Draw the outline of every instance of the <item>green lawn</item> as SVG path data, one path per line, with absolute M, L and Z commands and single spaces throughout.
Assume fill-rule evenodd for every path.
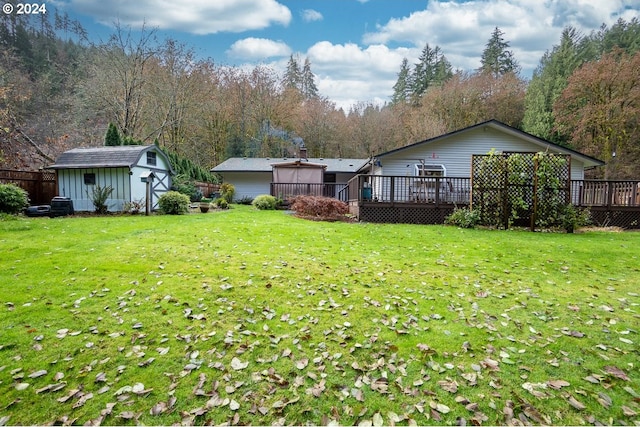
M 310 222 L 279 212 L 236 206 L 231 210 L 179 216 L 129 216 L 17 219 L 0 222 L 0 424 L 208 424 L 455 424 L 461 422 L 486 425 L 523 423 L 563 425 L 640 423 L 640 295 L 640 233 L 588 232 L 568 234 L 458 229 L 454 227 Z

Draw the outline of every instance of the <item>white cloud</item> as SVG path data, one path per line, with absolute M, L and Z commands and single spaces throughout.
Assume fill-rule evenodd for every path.
M 292 17 L 290 9 L 274 0 L 192 0 L 188 2 L 159 0 L 113 0 L 109 1 L 101 0 L 71 0 L 69 5 L 74 11 L 89 15 L 105 25 L 111 25 L 116 18 L 123 24 L 140 28 L 144 22 L 151 27 L 157 27 L 162 30 L 177 30 L 198 35 L 213 34 L 221 32 L 240 32 L 251 30 L 263 29 L 275 24 L 286 26 L 290 23 Z
M 319 21 L 323 20 L 323 15 L 319 12 L 315 10 L 311 9 L 306 9 L 302 11 L 301 16 L 302 14 L 302 19 L 306 22 Z
M 287 44 L 281 41 L 277 41 L 261 38 L 251 38 L 253 37 L 239 40 L 232 44 L 229 50 L 226 52 L 229 57 L 248 60 L 253 59 L 261 60 L 267 58 L 288 56 L 291 54 L 291 50 Z
M 372 45 L 365 48 L 353 43 L 339 44 L 334 44 L 328 41 L 321 41 L 310 47 L 306 54 L 310 61 L 312 69 L 317 77 L 316 83 L 321 94 L 334 101 L 340 107 L 347 109 L 357 101 L 380 103 L 382 99 L 388 99 L 392 92 L 392 87 L 395 83 L 402 59 L 409 54 L 416 54 L 405 48 L 392 49 L 382 44 Z
M 559 42 L 562 30 L 567 26 L 572 26 L 587 33 L 604 23 L 611 25 L 620 17 L 637 15 L 637 0 L 554 0 L 542 1 L 520 0 L 477 0 L 465 2 L 443 1 L 430 1 L 425 9 L 400 18 L 391 18 L 385 25 L 378 25 L 375 31 L 364 34 L 363 43 L 405 43 L 421 49 L 427 43 L 440 47 L 455 69 L 472 70 L 479 67 L 481 54 L 495 27 L 499 27 L 523 70 L 523 75 L 528 76 L 538 64 L 544 52 Z M 630 8 L 635 1 L 635 10 L 624 11 Z M 418 58 L 409 58 L 412 63 Z

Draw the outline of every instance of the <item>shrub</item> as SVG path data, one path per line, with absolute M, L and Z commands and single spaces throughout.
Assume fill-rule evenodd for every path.
M 95 212 L 99 214 L 103 214 L 107 213 L 108 209 L 106 202 L 109 197 L 110 197 L 114 190 L 111 186 L 103 187 L 99 185 L 95 185 L 92 189 L 91 195 L 87 190 L 87 196 L 91 199 L 95 209 Z
M 274 196 L 263 194 L 265 195 L 260 195 L 255 198 L 252 203 L 253 206 L 260 210 L 273 210 L 277 209 L 278 205 L 278 200 Z
M 215 207 L 221 209 L 228 209 L 228 206 L 229 204 L 226 199 L 221 197 L 221 198 L 216 199 L 214 203 Z
M 179 192 L 188 196 L 191 202 L 196 202 L 200 200 L 203 196 L 203 195 L 199 188 L 196 187 L 193 182 L 188 176 L 180 174 L 173 178 L 172 183 L 171 190 Z
M 235 202 L 242 205 L 252 205 L 254 199 L 248 196 L 245 196 Z
M 579 208 L 571 204 L 564 205 L 564 207 L 560 216 L 561 226 L 569 233 L 573 233 L 574 230 L 580 227 L 586 226 L 591 224 L 591 211 L 587 208 Z
M 189 197 L 183 194 L 176 191 L 169 191 L 160 196 L 158 202 L 161 212 L 165 214 L 176 215 L 185 214 L 189 212 L 189 205 L 190 201 Z
M 28 193 L 23 189 L 13 184 L 0 184 L 0 213 L 12 214 L 17 214 L 27 207 L 29 203 Z
M 235 188 L 232 184 L 228 183 L 223 183 L 220 187 L 220 194 L 221 198 L 225 199 L 227 202 L 229 204 L 233 202 L 233 198 L 235 194 Z
M 467 208 L 456 208 L 445 220 L 445 224 L 450 225 L 456 226 L 462 228 L 473 228 L 480 223 L 481 217 L 479 211 Z
M 137 199 L 139 200 L 134 200 L 130 202 L 125 202 L 123 206 L 123 213 L 136 214 L 140 213 L 140 212 L 146 208 L 146 205 L 144 199 Z
M 348 219 L 347 215 L 349 211 L 347 204 L 343 202 L 333 198 L 317 196 L 297 196 L 291 200 L 291 209 L 299 216 L 304 218 L 329 221 L 344 220 Z

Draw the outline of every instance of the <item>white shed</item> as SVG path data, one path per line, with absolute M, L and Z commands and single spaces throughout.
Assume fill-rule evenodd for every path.
M 56 163 L 48 167 L 57 171 L 58 195 L 72 199 L 75 211 L 94 211 L 94 206 L 91 198 L 92 190 L 97 186 L 105 187 L 110 186 L 114 189 L 107 202 L 108 211 L 122 211 L 126 203 L 136 202 L 145 207 L 147 200 L 147 180 L 151 175 L 149 205 L 156 210 L 159 197 L 171 188 L 171 178 L 173 171 L 168 158 L 160 148 L 154 145 L 148 146 L 111 146 L 95 148 L 77 148 L 65 152 L 56 159 Z

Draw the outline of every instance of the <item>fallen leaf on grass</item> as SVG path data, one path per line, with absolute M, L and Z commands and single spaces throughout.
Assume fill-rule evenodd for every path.
M 84 405 L 89 399 L 93 398 L 93 394 L 92 393 L 88 393 L 83 395 L 79 397 L 79 400 L 71 407 L 74 409 L 76 409 Z
M 382 415 L 378 412 L 376 412 L 373 417 L 372 422 L 374 427 L 381 427 L 384 425 L 384 421 Z
M 297 361 L 296 362 L 296 368 L 300 370 L 301 370 L 308 366 L 309 360 L 310 359 L 304 358 Z
M 37 378 L 43 376 L 47 374 L 47 371 L 45 370 L 39 370 L 29 374 L 28 378 Z
M 446 405 L 432 401 L 429 404 L 430 408 L 434 410 L 441 414 L 446 414 L 450 412 L 450 408 Z
M 617 367 L 613 366 L 605 366 L 604 369 L 605 372 L 617 378 L 621 379 L 625 381 L 630 381 L 630 380 L 626 373 L 621 369 Z
M 612 400 L 607 394 L 603 392 L 599 392 L 597 397 L 597 401 L 604 407 L 608 410 L 612 405 L 613 404 Z
M 50 384 L 46 386 L 36 390 L 36 394 L 40 394 L 46 392 L 53 392 L 58 391 L 65 387 L 67 384 L 66 382 L 62 382 L 60 383 Z
M 567 399 L 567 401 L 571 406 L 580 411 L 586 409 L 586 405 L 576 399 L 571 395 L 567 393 L 568 394 L 564 394 L 565 399 Z
M 237 370 L 241 370 L 247 368 L 249 362 L 243 362 L 239 359 L 235 357 L 234 357 L 231 362 L 231 365 L 232 369 Z
M 456 381 L 449 380 L 438 381 L 438 385 L 444 390 L 451 393 L 456 393 L 458 389 L 458 385 Z
M 566 387 L 570 386 L 570 383 L 566 381 L 562 380 L 548 380 L 546 384 L 551 388 L 556 390 L 560 390 L 562 387 Z
M 80 389 L 71 389 L 66 395 L 59 398 L 56 400 L 60 403 L 64 403 L 75 396 L 80 392 Z

